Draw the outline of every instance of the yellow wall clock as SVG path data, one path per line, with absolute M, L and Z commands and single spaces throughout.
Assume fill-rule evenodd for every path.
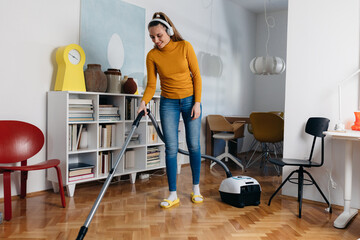
M 58 48 L 56 55 L 56 60 L 58 67 L 55 85 L 54 90 L 57 91 L 86 91 L 86 87 L 85 83 L 83 67 L 85 62 L 85 54 L 83 49 L 79 45 L 75 44 L 72 44 Z

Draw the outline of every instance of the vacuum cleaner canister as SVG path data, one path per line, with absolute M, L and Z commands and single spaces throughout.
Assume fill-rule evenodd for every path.
M 260 204 L 261 187 L 257 181 L 253 178 L 246 176 L 234 176 L 236 177 L 231 177 L 224 180 L 222 182 L 219 189 L 222 201 L 233 206 L 241 208 L 245 206 L 254 205 L 256 206 Z

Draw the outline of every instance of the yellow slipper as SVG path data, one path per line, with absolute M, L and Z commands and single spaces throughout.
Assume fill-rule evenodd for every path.
M 166 206 L 160 205 L 162 208 L 166 208 L 166 209 L 174 206 L 180 203 L 180 199 L 179 198 L 175 199 L 177 200 L 171 201 L 167 199 L 165 199 L 161 202 L 167 202 L 169 205 Z
M 191 201 L 194 203 L 203 203 L 204 199 L 205 198 L 201 195 L 194 195 L 193 191 L 191 194 Z M 198 200 L 197 202 L 196 198 L 200 198 L 203 200 Z

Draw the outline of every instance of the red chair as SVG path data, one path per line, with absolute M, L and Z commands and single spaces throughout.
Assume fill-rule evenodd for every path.
M 46 169 L 54 167 L 57 173 L 61 197 L 62 207 L 66 206 L 62 180 L 60 168 L 58 166 L 61 160 L 53 159 L 33 165 L 27 166 L 27 159 L 31 158 L 42 149 L 44 142 L 44 136 L 41 130 L 35 126 L 31 124 L 19 121 L 0 121 L 0 164 L 12 164 L 13 166 L 0 166 L 0 173 L 3 173 L 4 197 L 4 219 L 9 221 L 12 217 L 11 196 L 11 172 L 16 171 L 21 171 L 21 192 L 20 197 L 25 199 L 26 193 L 26 184 L 28 173 L 28 171 Z M 14 166 L 16 162 L 21 162 L 21 166 Z

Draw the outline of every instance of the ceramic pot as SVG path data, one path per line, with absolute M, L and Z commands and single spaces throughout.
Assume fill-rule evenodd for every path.
M 106 76 L 101 70 L 101 65 L 99 64 L 89 64 L 88 63 L 87 68 L 84 72 L 85 81 L 86 85 L 86 90 L 92 92 L 105 92 L 107 88 L 107 80 Z
M 136 93 L 137 89 L 137 85 L 133 78 L 128 78 L 126 82 L 125 82 L 123 86 L 124 92 L 125 93 L 129 94 L 133 94 Z
M 109 70 L 105 71 L 105 74 L 107 78 L 107 88 L 106 92 L 113 93 L 121 93 L 121 71 L 118 69 L 107 69 Z

